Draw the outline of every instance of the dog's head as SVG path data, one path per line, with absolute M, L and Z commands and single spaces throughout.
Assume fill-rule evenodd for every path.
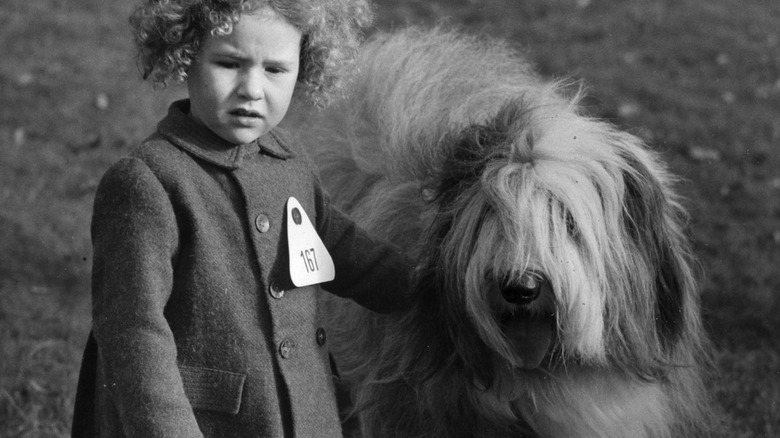
M 553 369 L 570 363 L 616 367 L 644 379 L 661 378 L 686 324 L 695 321 L 694 285 L 687 248 L 681 228 L 685 215 L 670 187 L 670 177 L 636 137 L 612 129 L 609 125 L 564 111 L 535 107 L 522 100 L 512 101 L 487 122 L 473 125 L 444 140 L 449 153 L 422 187 L 423 198 L 432 212 L 421 256 L 422 264 L 418 285 L 427 314 L 447 333 L 451 348 L 476 380 L 488 384 L 501 374 Z

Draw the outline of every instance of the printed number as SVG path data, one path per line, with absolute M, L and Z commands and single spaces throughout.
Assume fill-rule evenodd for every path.
M 303 260 L 304 265 L 307 273 L 319 270 L 318 264 L 314 248 L 311 248 L 306 250 L 301 251 L 300 255 Z

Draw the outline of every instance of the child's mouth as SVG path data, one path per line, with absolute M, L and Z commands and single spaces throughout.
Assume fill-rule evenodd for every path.
M 257 112 L 248 110 L 241 108 L 238 109 L 230 110 L 229 114 L 238 117 L 261 118 L 261 115 Z

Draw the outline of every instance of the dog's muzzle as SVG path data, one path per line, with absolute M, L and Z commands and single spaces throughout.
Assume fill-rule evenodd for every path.
M 554 314 L 550 311 L 540 311 L 536 302 L 543 294 L 552 294 L 550 282 L 542 275 L 534 272 L 528 272 L 517 278 L 511 278 L 504 281 L 500 288 L 503 299 L 514 307 L 511 311 L 506 312 L 499 320 L 507 338 L 515 348 L 516 352 L 522 361 L 521 367 L 525 369 L 535 369 L 539 366 L 552 345 L 555 322 Z

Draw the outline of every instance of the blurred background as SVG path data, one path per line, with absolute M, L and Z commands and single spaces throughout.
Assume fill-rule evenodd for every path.
M 780 136 L 780 1 L 771 0 L 382 0 L 377 2 L 377 30 L 389 30 L 412 24 L 431 25 L 441 23 L 507 39 L 548 78 L 567 77 L 583 81 L 590 93 L 584 104 L 591 115 L 602 117 L 644 138 L 670 162 L 674 172 L 685 178 L 681 186 L 691 213 L 690 228 L 702 269 L 705 322 L 715 345 L 718 373 L 712 385 L 726 437 L 780 437 Z M 106 168 L 150 133 L 170 101 L 184 94 L 180 88 L 157 90 L 141 80 L 134 61 L 127 18 L 133 2 L 125 0 L 1 0 L 0 5 L 0 437 L 68 437 L 79 363 L 89 325 L 90 219 L 95 187 Z

